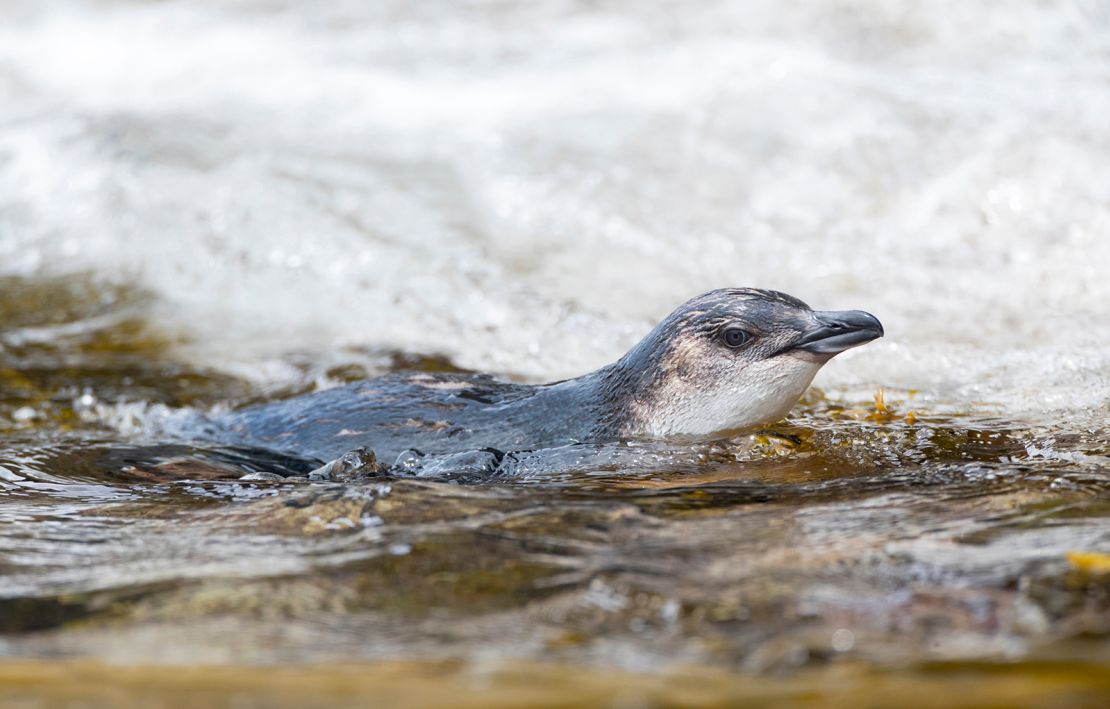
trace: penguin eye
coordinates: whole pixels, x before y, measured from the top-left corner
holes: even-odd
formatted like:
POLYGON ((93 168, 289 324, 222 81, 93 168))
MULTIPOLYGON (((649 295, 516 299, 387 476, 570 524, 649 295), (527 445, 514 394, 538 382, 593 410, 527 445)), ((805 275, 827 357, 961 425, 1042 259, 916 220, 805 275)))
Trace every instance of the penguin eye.
POLYGON ((729 327, 724 330, 721 336, 724 343, 731 348, 737 348, 741 347, 747 343, 752 339, 751 335, 743 329, 736 327, 729 327))

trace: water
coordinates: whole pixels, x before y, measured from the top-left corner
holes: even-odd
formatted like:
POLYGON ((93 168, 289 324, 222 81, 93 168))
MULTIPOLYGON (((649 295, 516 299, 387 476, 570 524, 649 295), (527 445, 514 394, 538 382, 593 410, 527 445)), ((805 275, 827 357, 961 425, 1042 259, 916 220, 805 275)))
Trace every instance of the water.
POLYGON ((8 2, 0 13, 0 654, 18 658, 72 657, 153 663, 522 660, 649 672, 678 663, 758 674, 856 661, 878 669, 947 661, 1106 662, 1107 579, 1068 553, 1110 553, 1110 317, 1110 180, 1106 168, 1110 106, 1110 7, 1101 2, 1024 3, 780 2, 700 3, 502 3, 8 2), (779 288, 822 308, 867 308, 885 323, 886 338, 833 360, 789 420, 767 433, 718 444, 555 451, 494 486, 406 480, 353 485, 238 480, 252 465, 226 451, 182 447, 174 436, 193 416, 405 368, 482 370, 529 382, 571 377, 613 360, 680 301, 728 284, 779 288))

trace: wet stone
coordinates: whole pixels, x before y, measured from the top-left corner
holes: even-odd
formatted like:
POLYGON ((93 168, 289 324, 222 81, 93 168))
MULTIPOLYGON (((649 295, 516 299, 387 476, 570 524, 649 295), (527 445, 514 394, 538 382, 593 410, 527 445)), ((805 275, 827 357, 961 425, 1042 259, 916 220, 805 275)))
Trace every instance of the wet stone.
POLYGON ((379 465, 373 451, 367 448, 361 448, 349 452, 337 459, 309 472, 307 477, 311 481, 349 481, 361 478, 368 478, 382 474, 386 469, 379 465))

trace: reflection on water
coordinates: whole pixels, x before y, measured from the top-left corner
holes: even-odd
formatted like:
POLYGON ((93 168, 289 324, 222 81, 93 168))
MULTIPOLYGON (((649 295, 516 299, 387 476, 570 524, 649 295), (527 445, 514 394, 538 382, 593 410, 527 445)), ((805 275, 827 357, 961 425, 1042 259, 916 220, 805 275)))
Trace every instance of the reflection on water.
MULTIPOLYGON (((728 441, 680 446, 646 443, 581 446, 518 454, 489 485, 460 484, 457 478, 376 477, 344 482, 308 480, 310 464, 263 452, 199 447, 172 440, 195 412, 254 399, 250 384, 171 362, 134 294, 81 281, 11 281, 4 292, 11 303, 28 296, 55 304, 6 331, 0 416, 7 430, 0 456, 0 568, 5 582, 0 599, 0 651, 17 657, 82 656, 127 661, 377 661, 397 658, 543 660, 594 663, 639 671, 685 663, 760 671, 821 667, 830 662, 864 661, 884 666, 942 660, 1015 658, 1104 660, 1110 608, 1110 577, 1068 561, 1069 552, 1103 550, 1110 535, 1108 446, 1102 433, 916 409, 911 395, 889 391, 882 401, 833 401, 814 390, 789 420, 765 432, 728 441)), ((439 362, 370 353, 322 373, 307 365, 292 391, 401 366, 447 366, 439 362)))

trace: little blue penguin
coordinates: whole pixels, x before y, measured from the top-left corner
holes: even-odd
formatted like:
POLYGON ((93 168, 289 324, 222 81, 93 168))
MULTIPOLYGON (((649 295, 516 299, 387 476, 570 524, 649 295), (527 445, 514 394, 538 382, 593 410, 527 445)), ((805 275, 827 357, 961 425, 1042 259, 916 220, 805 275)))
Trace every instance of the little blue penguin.
POLYGON ((371 449, 381 461, 389 461, 412 448, 426 454, 448 454, 485 448, 509 452, 583 443, 636 439, 692 440, 722 438, 777 421, 793 407, 820 368, 838 353, 881 337, 885 333, 877 317, 862 311, 815 311, 800 300, 780 292, 749 288, 728 288, 701 294, 678 307, 618 361, 576 378, 543 385, 508 383, 483 374, 396 373, 233 412, 220 422, 228 443, 259 447, 327 461, 357 449, 371 449))

